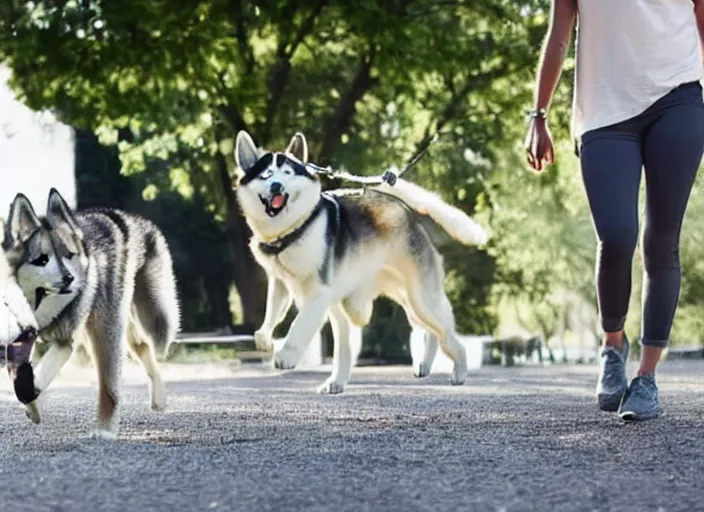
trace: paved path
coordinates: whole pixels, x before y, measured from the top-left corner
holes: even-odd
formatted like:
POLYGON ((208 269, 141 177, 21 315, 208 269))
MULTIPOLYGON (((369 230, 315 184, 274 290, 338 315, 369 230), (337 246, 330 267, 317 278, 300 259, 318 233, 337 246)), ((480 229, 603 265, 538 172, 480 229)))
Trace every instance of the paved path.
POLYGON ((417 381, 406 367, 357 368, 347 394, 333 397, 315 395, 314 390, 326 375, 315 372, 278 373, 249 366, 239 369, 227 364, 165 366, 170 407, 164 414, 152 414, 146 406, 146 381, 138 368, 130 367, 125 376, 123 428, 117 442, 95 441, 88 438, 95 406, 93 369, 67 368, 59 381, 46 393, 45 420, 39 427, 29 423, 14 400, 5 375, 0 381, 0 510, 32 511, 292 511, 481 511, 704 510, 704 362, 669 362, 663 365, 660 381, 666 417, 646 424, 624 425, 614 416, 596 411, 591 397, 596 367, 484 368, 461 387, 447 387, 444 374, 417 381))

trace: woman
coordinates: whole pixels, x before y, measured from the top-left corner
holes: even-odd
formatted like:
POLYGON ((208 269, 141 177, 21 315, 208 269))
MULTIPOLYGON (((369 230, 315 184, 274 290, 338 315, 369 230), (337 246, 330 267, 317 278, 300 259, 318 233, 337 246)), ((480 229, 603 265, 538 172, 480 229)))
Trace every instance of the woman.
POLYGON ((688 200, 704 148, 704 108, 700 80, 703 74, 701 41, 704 30, 704 0, 552 0, 550 25, 539 67, 535 104, 526 140, 529 164, 538 171, 555 160, 553 146, 546 113, 556 86, 572 32, 578 20, 576 73, 572 126, 588 201, 598 242, 596 280, 599 311, 604 337, 596 394, 599 407, 606 411, 617 411, 623 420, 648 420, 661 414, 654 373, 663 349, 667 345, 680 290, 679 235, 688 200), (623 330, 631 291, 631 265, 638 238, 638 195, 642 171, 646 186, 645 222, 641 243, 644 267, 641 363, 636 377, 628 384, 625 373, 629 344, 623 330))

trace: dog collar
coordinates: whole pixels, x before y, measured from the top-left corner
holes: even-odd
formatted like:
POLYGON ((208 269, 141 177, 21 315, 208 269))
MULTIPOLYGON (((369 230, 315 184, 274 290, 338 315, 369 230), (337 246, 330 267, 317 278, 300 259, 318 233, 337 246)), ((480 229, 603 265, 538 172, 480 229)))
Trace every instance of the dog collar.
POLYGON ((282 237, 270 242, 260 242, 259 247, 262 252, 267 255, 278 255, 299 240, 309 226, 318 216, 324 208, 324 199, 321 198, 317 205, 307 219, 297 228, 282 237))

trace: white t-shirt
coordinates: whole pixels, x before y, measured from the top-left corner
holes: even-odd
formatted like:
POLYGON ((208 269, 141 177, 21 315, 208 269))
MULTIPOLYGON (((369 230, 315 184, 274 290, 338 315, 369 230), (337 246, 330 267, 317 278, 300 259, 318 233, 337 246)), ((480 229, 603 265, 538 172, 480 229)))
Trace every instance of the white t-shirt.
POLYGON ((576 45, 576 69, 572 124, 573 135, 578 138, 587 131, 624 121, 641 113, 672 89, 684 83, 700 80, 704 74, 699 37, 692 0, 578 0, 578 23, 576 45))

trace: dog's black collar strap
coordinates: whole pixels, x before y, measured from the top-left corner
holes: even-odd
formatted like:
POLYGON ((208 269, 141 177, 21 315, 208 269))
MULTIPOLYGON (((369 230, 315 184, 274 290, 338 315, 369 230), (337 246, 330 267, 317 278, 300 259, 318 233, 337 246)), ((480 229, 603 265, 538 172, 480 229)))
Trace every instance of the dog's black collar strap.
POLYGON ((296 174, 312 178, 311 174, 306 168, 306 166, 282 153, 274 153, 268 152, 261 156, 254 165, 244 171, 244 176, 239 180, 240 185, 245 185, 252 181, 262 174, 272 163, 276 158, 276 164, 279 168, 287 162, 296 174))
POLYGON ((268 243, 262 242, 259 243, 259 247, 262 252, 267 255, 277 255, 284 251, 293 244, 298 241, 307 229, 323 210, 325 203, 322 197, 310 215, 299 227, 280 238, 268 243))

